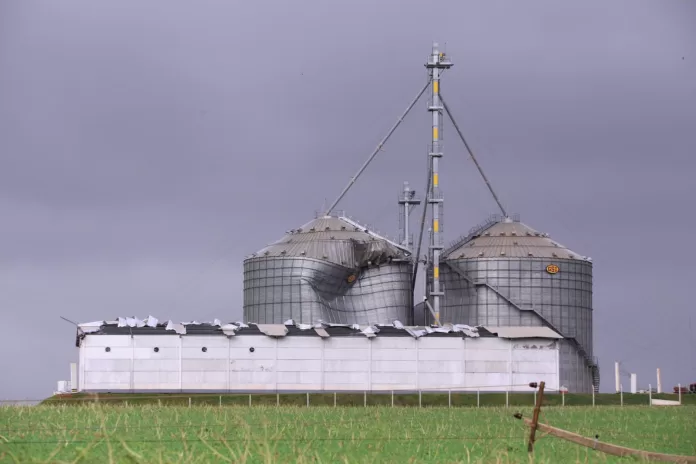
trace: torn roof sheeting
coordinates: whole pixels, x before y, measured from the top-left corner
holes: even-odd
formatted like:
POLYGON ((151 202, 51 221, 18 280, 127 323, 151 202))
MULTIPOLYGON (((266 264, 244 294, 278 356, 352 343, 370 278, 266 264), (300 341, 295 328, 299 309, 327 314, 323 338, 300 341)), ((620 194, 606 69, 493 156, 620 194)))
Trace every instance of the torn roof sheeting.
POLYGON ((283 337, 289 332, 285 324, 256 324, 259 330, 263 333, 268 336, 275 337, 283 337))
POLYGON ((481 337, 563 339, 562 335, 547 327, 512 327, 484 326, 474 327, 463 324, 446 324, 441 327, 406 326, 396 319, 392 324, 362 326, 355 324, 333 324, 321 322, 314 324, 299 324, 290 319, 283 324, 246 324, 242 322, 223 324, 217 319, 212 322, 184 322, 176 323, 170 320, 165 323, 159 323, 158 319, 150 316, 142 320, 132 317, 118 318, 112 321, 97 321, 78 324, 78 336, 83 337, 88 334, 144 334, 155 335, 160 334, 223 335, 227 336, 263 334, 270 337, 284 337, 290 335, 312 335, 324 338, 339 336, 363 336, 368 338, 398 336, 410 336, 417 339, 424 336, 436 336, 474 338, 481 337))
POLYGON ((78 328, 84 333, 88 333, 97 332, 101 329, 102 326, 106 324, 106 322, 104 321, 94 321, 96 322, 91 322, 78 324, 78 328))
POLYGON ((561 339, 564 337, 549 327, 541 326, 532 327, 526 326, 504 327, 488 326, 484 326, 485 329, 492 333, 497 334, 497 337, 514 339, 515 338, 546 338, 561 339))
POLYGON ((329 334, 324 328, 320 327, 315 327, 314 330, 319 336, 323 338, 327 338, 331 336, 329 334))
POLYGON ((227 324, 220 326, 221 330, 224 334, 228 336, 232 336, 236 335, 236 332, 241 328, 239 325, 233 324, 229 323, 231 324, 227 324))
POLYGON ((167 324, 165 328, 165 330, 172 330, 181 335, 186 333, 186 327, 184 324, 180 323, 174 323, 170 320, 167 324))

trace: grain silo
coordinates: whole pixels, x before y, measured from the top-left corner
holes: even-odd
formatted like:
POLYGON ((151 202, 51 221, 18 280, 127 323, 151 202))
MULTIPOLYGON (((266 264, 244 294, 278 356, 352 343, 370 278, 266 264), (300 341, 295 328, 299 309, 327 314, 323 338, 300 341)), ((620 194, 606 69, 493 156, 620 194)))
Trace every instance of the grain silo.
POLYGON ((408 249, 369 230, 350 219, 340 216, 324 216, 315 219, 297 229, 289 231, 283 238, 244 260, 244 321, 261 323, 280 323, 292 319, 298 323, 313 323, 317 322, 371 324, 397 320, 410 324, 412 316, 412 295, 411 288, 412 266, 408 249))
POLYGON ((440 314, 441 322, 504 327, 548 326, 563 335, 566 355, 564 382, 575 391, 585 391, 599 382, 596 360, 593 356, 592 313, 592 264, 590 259, 570 250, 554 240, 547 234, 539 232, 515 219, 495 215, 444 251, 440 274, 445 289, 440 314))

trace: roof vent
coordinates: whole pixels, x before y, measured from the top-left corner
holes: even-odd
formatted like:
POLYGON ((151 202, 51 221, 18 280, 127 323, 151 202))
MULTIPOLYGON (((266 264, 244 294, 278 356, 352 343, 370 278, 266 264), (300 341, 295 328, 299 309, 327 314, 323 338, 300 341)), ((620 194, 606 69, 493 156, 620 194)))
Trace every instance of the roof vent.
POLYGON ((325 253, 324 255, 322 255, 323 260, 324 259, 328 259, 328 257, 325 253))
POLYGON ((341 226, 340 230, 345 231, 346 229, 346 227, 345 226, 341 226))
POLYGON ((296 230, 296 233, 300 233, 304 231, 302 230, 304 229, 300 228, 296 230))
POLYGON ((576 257, 574 255, 570 254, 569 257, 570 259, 574 259, 576 257))
POLYGON ((475 246, 475 242, 470 242, 469 247, 471 247, 475 246))
POLYGON ((264 254, 264 256, 268 256, 269 255, 269 251, 265 251, 264 254))
POLYGON ((500 254, 501 256, 505 256, 505 252, 503 250, 500 254))
POLYGON ((518 242, 517 241, 513 241, 513 245, 518 245, 518 242))
POLYGON ((458 257, 459 258, 465 258, 465 256, 462 252, 458 257))
POLYGON ((317 230, 313 227, 309 229, 311 233, 312 232, 314 232, 317 230))
POLYGON ((528 236, 532 236, 532 234, 528 231, 527 231, 524 233, 528 236))
POLYGON ((325 226, 325 231, 330 231, 331 229, 331 228, 327 226, 326 228, 325 226))
POLYGON ((330 239, 333 240, 335 239, 335 236, 330 236, 330 239))
POLYGON ((281 255, 285 255, 287 252, 286 250, 282 250, 280 253, 281 255))
POLYGON ((517 236, 517 233, 514 229, 511 233, 512 236, 517 236))
POLYGON ((501 236, 505 236, 507 234, 503 231, 502 231, 498 234, 501 236))
POLYGON ((486 236, 490 236, 490 231, 489 233, 488 231, 483 234, 486 236))
MULTIPOLYGON (((356 227, 354 227, 354 231, 360 231, 360 228, 356 227)), ((367 230, 364 231, 367 232, 367 230)))
POLYGON ((306 255, 306 251, 304 251, 300 252, 301 257, 302 256, 305 256, 306 255))
POLYGON ((484 253, 482 252, 481 251, 478 255, 478 257, 483 257, 484 253))
POLYGON ((552 257, 556 258, 559 256, 555 253, 556 252, 552 253, 552 257))
POLYGON ((533 257, 533 253, 528 253, 528 257, 533 257))
POLYGON ((290 244, 288 243, 292 243, 293 240, 292 239, 288 239, 285 243, 290 244))

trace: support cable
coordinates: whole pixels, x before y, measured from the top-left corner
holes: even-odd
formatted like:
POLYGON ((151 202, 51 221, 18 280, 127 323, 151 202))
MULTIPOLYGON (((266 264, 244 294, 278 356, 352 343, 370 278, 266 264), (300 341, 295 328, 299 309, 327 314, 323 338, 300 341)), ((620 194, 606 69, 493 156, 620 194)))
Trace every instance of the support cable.
POLYGON ((430 78, 424 87, 420 91, 416 97, 397 121, 388 133, 382 140, 368 159, 351 179, 340 195, 328 209, 325 214, 328 216, 342 199, 358 178, 367 167, 403 120, 418 101, 427 88, 429 87, 432 79, 430 78))
POLYGON ((504 217, 507 219, 508 215, 483 171, 457 124, 444 99, 440 93, 440 100, 446 112, 454 126, 459 136, 466 148, 471 158, 474 163, 501 211, 504 217))

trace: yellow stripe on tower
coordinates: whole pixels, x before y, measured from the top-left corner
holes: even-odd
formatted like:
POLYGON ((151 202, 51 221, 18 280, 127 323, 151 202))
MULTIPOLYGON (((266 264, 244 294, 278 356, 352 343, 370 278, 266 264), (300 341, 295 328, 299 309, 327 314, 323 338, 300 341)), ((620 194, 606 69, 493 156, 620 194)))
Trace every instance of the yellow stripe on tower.
POLYGON ((439 92, 439 81, 434 81, 433 84, 433 92, 436 94, 440 93, 439 92))
POLYGON ((433 176, 433 184, 436 188, 439 184, 439 175, 436 173, 434 173, 433 176))
POLYGON ((433 140, 438 140, 439 130, 438 132, 438 127, 433 127, 433 140))
POLYGON ((434 232, 439 232, 439 220, 437 219, 435 219, 433 223, 433 228, 434 232))
POLYGON ((434 272, 434 276, 437 280, 439 277, 439 267, 434 267, 433 272, 434 272))

